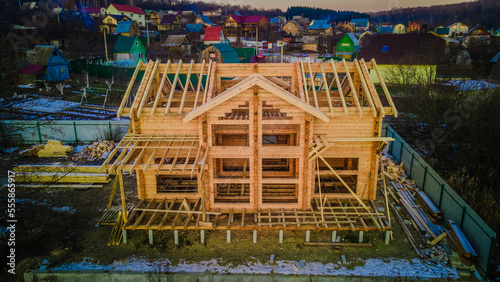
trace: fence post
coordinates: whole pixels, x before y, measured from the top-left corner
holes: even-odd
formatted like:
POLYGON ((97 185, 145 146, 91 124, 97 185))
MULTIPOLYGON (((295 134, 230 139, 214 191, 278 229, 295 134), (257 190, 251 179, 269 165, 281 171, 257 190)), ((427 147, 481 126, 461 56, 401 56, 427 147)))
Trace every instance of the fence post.
POLYGON ((441 209, 442 201, 444 190, 444 185, 442 182, 441 187, 440 196, 438 206, 439 209, 441 209))
POLYGON ((77 130, 76 126, 76 122, 73 122, 74 133, 75 137, 75 142, 78 143, 77 130))
POLYGON ((425 193, 425 187, 426 179, 428 171, 428 167, 426 166, 425 165, 425 170, 423 180, 422 187, 422 189, 425 193))
POLYGON ((413 151, 411 160, 410 165, 410 170, 408 176, 411 178, 413 163, 414 157, 414 153, 413 151))
POLYGON ((109 131, 109 135, 112 141, 113 140, 114 142, 113 138, 112 131, 111 123, 112 122, 108 121, 109 131))
POLYGON ((403 140, 401 141, 400 142, 400 147, 401 145, 400 152, 399 161, 401 164, 402 160, 402 156, 404 145, 404 140, 403 140))
POLYGON ((42 138, 41 134, 39 121, 37 119, 37 128, 39 140, 39 143, 42 143, 42 138))
POLYGON ((463 231, 463 224, 466 212, 466 210, 467 206, 463 206, 463 210, 460 224, 460 227, 463 231))
MULTIPOLYGON (((391 142, 390 145, 390 152, 392 156, 393 154, 393 146, 395 145, 393 145, 395 141, 393 142, 391 142)), ((393 140, 394 138, 394 132, 391 133, 393 140)))

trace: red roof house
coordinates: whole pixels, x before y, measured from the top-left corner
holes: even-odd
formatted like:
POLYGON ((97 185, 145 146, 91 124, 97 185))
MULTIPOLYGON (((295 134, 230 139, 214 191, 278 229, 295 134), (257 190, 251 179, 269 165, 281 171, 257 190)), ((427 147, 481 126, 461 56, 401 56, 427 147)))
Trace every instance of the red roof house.
POLYGON ((213 26, 209 27, 206 27, 205 31, 204 40, 204 44, 208 45, 214 43, 221 43, 225 42, 225 39, 222 27, 220 26, 213 26))

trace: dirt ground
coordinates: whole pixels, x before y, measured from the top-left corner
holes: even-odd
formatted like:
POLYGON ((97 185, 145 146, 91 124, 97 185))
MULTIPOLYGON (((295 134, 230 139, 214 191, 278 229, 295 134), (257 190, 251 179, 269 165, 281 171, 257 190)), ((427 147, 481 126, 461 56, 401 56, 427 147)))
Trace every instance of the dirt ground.
MULTIPOLYGON (((152 261, 161 258, 168 258, 175 266, 181 259, 188 262, 197 262, 217 258, 221 264, 239 265, 257 260, 264 262, 268 261, 271 254, 275 255, 277 260, 304 260, 310 262, 339 262, 344 254, 347 260, 355 262, 348 267, 354 267, 364 263, 356 259, 379 258, 384 259, 395 258, 411 260, 417 256, 393 216, 394 236, 395 240, 388 245, 384 244, 384 232, 365 232, 363 241, 372 243, 374 248, 344 248, 339 255, 328 247, 304 247, 305 231, 284 231, 284 244, 278 244, 278 231, 259 231, 257 244, 252 244, 252 231, 232 231, 232 243, 226 243, 226 231, 207 231, 206 244, 200 244, 199 232, 193 231, 179 232, 180 244, 177 248, 174 244, 173 231, 154 232, 154 244, 148 244, 148 232, 140 231, 128 231, 128 243, 115 246, 106 246, 112 226, 98 226, 97 222, 102 215, 107 205, 112 182, 101 188, 94 188, 83 190, 63 188, 53 189, 17 188, 16 193, 16 215, 17 219, 16 246, 16 275, 6 275, 5 255, 0 258, 2 276, 1 281, 19 281, 26 270, 39 269, 41 264, 48 264, 47 269, 64 263, 81 262, 85 259, 91 259, 100 264, 108 264, 133 257, 143 257, 152 261)), ((15 164, 40 162, 40 158, 20 158, 14 153, 7 155, 0 155, 1 183, 6 183, 7 171, 12 169, 15 164)), ((127 200, 129 206, 137 201, 135 176, 126 176, 125 181, 127 200)), ((311 242, 331 242, 331 232, 320 231, 311 231, 311 242)), ((337 233, 344 242, 358 242, 358 232, 341 231, 337 233)), ((3 228, 0 237, 0 247, 2 255, 7 253, 7 233, 3 228)), ((4 211, 7 207, 6 189, 1 189, 0 206, 4 211)), ((119 195, 113 201, 117 207, 120 202, 119 195)), ((377 206, 384 206, 379 194, 377 206)), ((47 159, 43 162, 60 161, 62 159, 47 159)), ((1 214, 4 220, 7 214, 1 214)))

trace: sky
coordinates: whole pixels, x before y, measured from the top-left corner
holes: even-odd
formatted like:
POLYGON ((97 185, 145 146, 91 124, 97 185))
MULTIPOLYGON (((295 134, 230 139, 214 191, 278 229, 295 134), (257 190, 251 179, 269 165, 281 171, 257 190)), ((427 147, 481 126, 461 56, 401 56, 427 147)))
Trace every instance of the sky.
POLYGON ((234 5, 250 5, 257 8, 263 7, 267 9, 272 8, 278 8, 285 10, 290 6, 307 6, 337 10, 349 10, 363 12, 374 12, 378 11, 389 10, 395 7, 406 7, 429 6, 435 5, 450 4, 474 1, 472 0, 312 0, 308 1, 300 0, 214 0, 214 2, 222 3, 226 3, 234 5))

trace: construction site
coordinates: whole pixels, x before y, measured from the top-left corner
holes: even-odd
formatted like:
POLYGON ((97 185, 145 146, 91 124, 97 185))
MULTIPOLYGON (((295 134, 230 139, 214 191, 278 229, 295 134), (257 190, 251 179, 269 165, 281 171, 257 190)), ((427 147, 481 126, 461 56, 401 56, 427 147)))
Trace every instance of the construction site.
MULTIPOLYGON (((378 276, 406 277, 441 278, 477 279, 480 275, 476 268, 483 250, 476 251, 461 229, 463 217, 459 225, 441 213, 441 199, 436 203, 419 182, 412 179, 413 153, 409 171, 401 153, 394 159, 394 133, 390 137, 382 119, 387 116, 397 117, 398 112, 375 61, 356 60, 352 62, 331 60, 318 63, 228 64, 209 62, 194 63, 149 61, 138 65, 117 112, 117 117, 128 117, 130 121, 127 132, 120 140, 95 142, 76 154, 60 142, 50 141, 45 145, 34 146, 22 152, 25 158, 14 169, 19 189, 26 186, 25 196, 32 196, 35 189, 66 196, 68 202, 75 202, 68 195, 98 191, 84 217, 90 226, 79 241, 108 247, 99 251, 80 246, 75 256, 59 245, 52 267, 63 261, 66 265, 88 257, 109 265, 133 256, 151 258, 168 258, 168 270, 164 264, 149 272, 168 276, 174 264, 224 258, 226 264, 242 265, 247 261, 236 253, 255 259, 264 271, 247 272, 257 274, 272 272, 288 275, 336 275, 335 272, 304 272, 308 262, 318 261, 324 264, 339 260, 338 268, 355 269, 373 258, 429 259, 426 270, 419 273, 383 273, 378 276), (295 272, 279 271, 272 267, 278 259, 293 262, 295 272), (67 157, 57 166, 48 160, 55 157, 67 157), (32 164, 36 157, 48 158, 45 164, 32 164), (378 75, 378 88, 371 80, 370 73, 378 75), (111 259, 107 253, 117 251, 117 259, 111 259), (135 82, 139 72, 144 72, 142 80, 135 82)), ((26 264, 25 280, 30 281, 47 277, 46 267, 36 269, 37 260, 26 264)), ((392 262, 377 267, 393 267, 392 262)), ((220 271, 202 267, 202 271, 220 271)))

